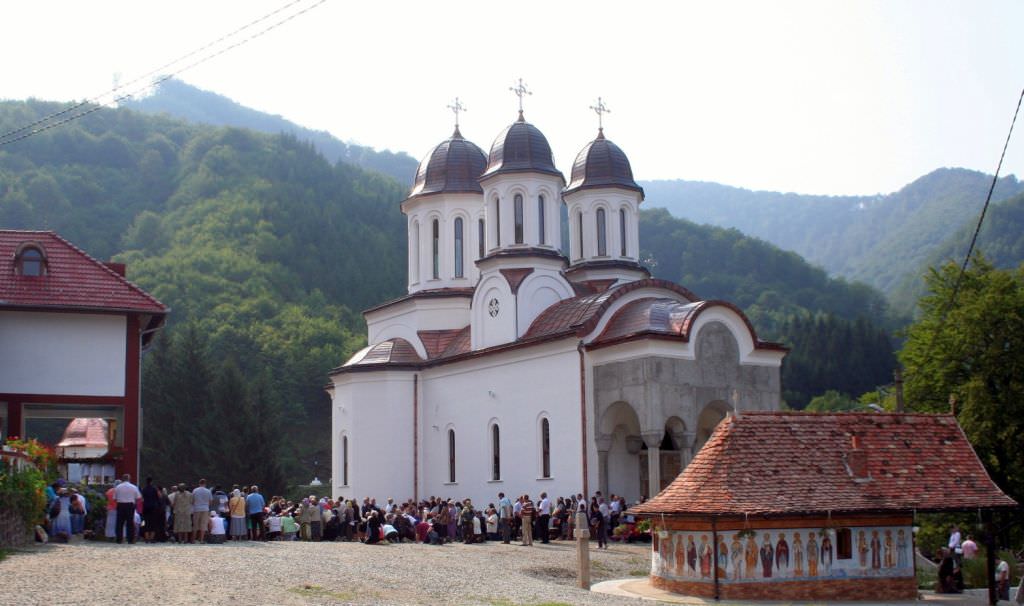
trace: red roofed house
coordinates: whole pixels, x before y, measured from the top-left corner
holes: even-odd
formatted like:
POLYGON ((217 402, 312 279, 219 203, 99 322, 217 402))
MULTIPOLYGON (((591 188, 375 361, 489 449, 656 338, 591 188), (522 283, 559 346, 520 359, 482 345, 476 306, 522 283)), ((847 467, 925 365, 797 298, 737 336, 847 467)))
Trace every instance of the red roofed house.
POLYGON ((686 595, 730 599, 815 600, 916 600, 913 523, 915 513, 1016 507, 1016 503, 993 483, 952 415, 846 413, 832 414, 745 412, 724 420, 685 471, 656 497, 631 509, 631 513, 652 519, 653 547, 651 581, 657 587, 686 595))
POLYGON ((33 437, 56 447, 72 419, 97 418, 107 421, 109 450, 96 461, 112 463, 117 474, 128 473, 137 478, 141 420, 140 393, 140 371, 141 353, 164 323, 168 308, 124 278, 124 265, 98 261, 53 232, 0 230, 0 433, 5 438, 12 436, 33 437))

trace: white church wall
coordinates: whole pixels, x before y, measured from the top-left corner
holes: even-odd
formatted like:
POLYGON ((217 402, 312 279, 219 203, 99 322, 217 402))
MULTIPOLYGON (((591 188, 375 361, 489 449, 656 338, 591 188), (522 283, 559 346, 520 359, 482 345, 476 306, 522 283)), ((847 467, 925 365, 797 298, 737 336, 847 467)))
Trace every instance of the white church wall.
POLYGON ((413 372, 368 372, 346 374, 335 378, 332 402, 332 493, 335 498, 361 498, 368 496, 385 499, 389 496, 399 499, 411 498, 413 490, 413 372), (348 486, 344 485, 343 436, 348 438, 348 486))
POLYGON ((475 503, 484 505, 496 501, 499 490, 511 496, 527 493, 534 497, 544 490, 551 496, 574 494, 582 490, 579 403, 579 360, 574 341, 568 340, 490 356, 429 370, 422 377, 422 396, 424 416, 422 496, 471 497, 475 503), (490 427, 495 420, 500 426, 501 481, 492 480, 491 438, 490 427), (550 430, 550 478, 543 478, 540 433, 541 419, 547 417, 550 430), (456 431, 456 483, 448 482, 448 431, 449 426, 456 431))
POLYGON ((475 350, 510 342, 514 340, 516 335, 514 302, 511 291, 505 278, 498 273, 484 274, 474 294, 471 313, 472 319, 471 346, 475 350))
POLYGON ((375 344, 391 338, 400 337, 410 342, 421 357, 426 358, 426 352, 418 336, 418 331, 427 330, 461 329, 470 323, 470 300, 469 296, 453 296, 449 297, 412 298, 389 307, 372 311, 365 315, 368 332, 368 343, 375 344))
POLYGON ((522 337, 529 329, 534 320, 544 311, 561 300, 571 298, 575 293, 560 272, 545 268, 538 268, 523 280, 516 295, 518 319, 517 326, 518 337, 522 337))
POLYGON ((127 330, 127 317, 118 315, 26 312, 0 312, 0 385, 5 392, 12 393, 97 396, 125 396, 127 330))

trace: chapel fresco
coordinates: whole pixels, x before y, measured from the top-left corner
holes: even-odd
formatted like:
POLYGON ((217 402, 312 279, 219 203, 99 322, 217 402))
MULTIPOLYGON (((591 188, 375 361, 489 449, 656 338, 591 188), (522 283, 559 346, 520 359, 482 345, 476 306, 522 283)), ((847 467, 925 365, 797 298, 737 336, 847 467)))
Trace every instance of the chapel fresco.
MULTIPOLYGON (((912 543, 912 528, 904 527, 850 527, 850 557, 840 558, 835 531, 803 528, 733 531, 718 532, 717 567, 719 582, 730 583, 759 582, 774 580, 814 580, 913 576, 912 543)), ((657 536, 651 572, 657 577, 694 582, 714 582, 716 552, 711 531, 664 531, 657 536)))

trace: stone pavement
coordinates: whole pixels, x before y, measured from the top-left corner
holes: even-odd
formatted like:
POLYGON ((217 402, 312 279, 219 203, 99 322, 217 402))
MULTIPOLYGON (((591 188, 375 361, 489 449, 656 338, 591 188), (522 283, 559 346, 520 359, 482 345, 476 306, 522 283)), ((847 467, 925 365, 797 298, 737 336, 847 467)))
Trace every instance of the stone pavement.
MULTIPOLYGON (((647 578, 637 579, 627 579, 606 581, 592 585, 591 590, 595 592, 641 600, 671 604, 734 606, 756 606, 760 604, 778 605, 831 606, 909 606, 917 605, 928 606, 985 606, 987 602, 987 590, 969 590, 963 594, 955 595, 944 595, 922 590, 918 601, 878 602, 857 601, 843 602, 811 602, 767 601, 763 602, 728 600, 718 601, 696 597, 684 596, 672 593, 653 587, 647 578)), ((1003 604, 1011 604, 1004 601, 1003 604)))

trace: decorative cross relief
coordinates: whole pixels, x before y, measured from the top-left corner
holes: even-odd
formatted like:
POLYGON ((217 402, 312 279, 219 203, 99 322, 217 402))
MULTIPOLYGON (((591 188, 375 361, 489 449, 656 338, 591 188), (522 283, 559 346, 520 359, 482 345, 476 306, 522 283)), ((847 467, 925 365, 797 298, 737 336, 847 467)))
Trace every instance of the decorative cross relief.
POLYGON ((500 310, 500 301, 496 298, 492 298, 488 303, 488 312, 491 317, 495 317, 499 314, 500 310))

